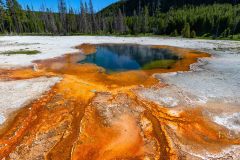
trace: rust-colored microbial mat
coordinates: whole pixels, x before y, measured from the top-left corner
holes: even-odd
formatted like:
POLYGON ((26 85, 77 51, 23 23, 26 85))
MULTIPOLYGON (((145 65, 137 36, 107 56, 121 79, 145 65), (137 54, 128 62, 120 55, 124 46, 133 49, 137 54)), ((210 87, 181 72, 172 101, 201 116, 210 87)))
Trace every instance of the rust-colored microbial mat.
MULTIPOLYGON (((62 81, 56 85, 39 99, 26 106, 15 114, 2 130, 0 136, 0 159, 29 160, 45 159, 54 160, 119 160, 158 159, 163 160, 174 159, 198 159, 186 151, 200 153, 207 149, 210 153, 218 153, 226 147, 236 144, 240 144, 239 139, 230 138, 226 130, 214 124, 206 117, 204 117, 200 108, 190 109, 184 109, 178 114, 173 114, 170 109, 164 107, 142 99, 136 95, 135 90, 141 87, 162 87, 166 86, 151 76, 154 73, 159 73, 181 71, 185 71, 189 70, 189 66, 197 61, 197 58, 210 56, 205 53, 196 53, 195 51, 184 49, 165 46, 154 46, 152 47, 163 48, 171 50, 183 58, 176 62, 171 69, 158 69, 141 71, 129 71, 110 74, 106 74, 104 69, 93 64, 78 64, 77 62, 84 59, 84 55, 78 53, 65 55, 62 57, 47 60, 35 61, 38 67, 37 71, 32 69, 32 67, 12 70, 0 70, 0 76, 1 80, 12 80, 27 79, 44 76, 50 77, 55 76, 62 77, 62 81)), ((90 54, 96 51, 95 45, 85 44, 77 47, 84 53, 90 54)))

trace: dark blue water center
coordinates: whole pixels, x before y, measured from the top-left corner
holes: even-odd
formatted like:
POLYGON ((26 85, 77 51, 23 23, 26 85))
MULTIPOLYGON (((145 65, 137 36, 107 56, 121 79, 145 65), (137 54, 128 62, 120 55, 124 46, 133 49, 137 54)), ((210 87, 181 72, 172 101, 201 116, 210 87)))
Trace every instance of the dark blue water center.
POLYGON ((115 72, 133 70, 146 70, 162 68, 166 69, 170 69, 176 62, 176 61, 180 59, 178 56, 169 50, 165 49, 154 48, 150 46, 135 45, 127 44, 102 44, 96 46, 97 48, 96 53, 91 54, 87 55, 85 59, 79 62, 80 63, 92 63, 102 67, 106 69, 108 73, 111 72, 115 72))

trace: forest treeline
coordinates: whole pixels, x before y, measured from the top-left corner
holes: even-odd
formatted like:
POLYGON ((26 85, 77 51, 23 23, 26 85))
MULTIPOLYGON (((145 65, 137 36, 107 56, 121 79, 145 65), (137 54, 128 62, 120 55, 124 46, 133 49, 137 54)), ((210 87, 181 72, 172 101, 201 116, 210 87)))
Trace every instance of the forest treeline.
POLYGON ((230 3, 218 4, 217 3, 206 5, 187 5, 175 8, 170 8, 166 11, 161 11, 161 5, 157 5, 149 11, 150 6, 144 5, 146 6, 139 5, 138 9, 132 11, 132 15, 127 15, 124 10, 118 8, 116 12, 112 12, 108 15, 101 12, 95 13, 93 5, 91 0, 87 3, 84 3, 80 0, 80 5, 78 10, 74 9, 71 7, 67 7, 65 0, 58 0, 58 12, 53 12, 51 8, 47 8, 43 5, 40 11, 34 11, 30 6, 22 7, 17 0, 0 0, 0 32, 3 34, 47 34, 62 35, 85 34, 114 34, 125 35, 129 34, 133 35, 146 34, 162 35, 181 36, 189 38, 199 36, 207 37, 238 38, 240 39, 240 4, 235 5, 230 3))
POLYGON ((180 8, 184 6, 195 6, 206 5, 221 4, 225 4, 225 3, 234 5, 236 4, 240 4, 240 1, 238 0, 119 0, 119 1, 110 5, 102 10, 101 13, 102 13, 107 16, 118 12, 118 9, 125 13, 126 16, 133 16, 134 10, 137 11, 139 11, 139 9, 143 8, 146 6, 148 6, 150 16, 155 14, 156 10, 163 12, 166 12, 170 10, 168 9, 175 8, 180 8))

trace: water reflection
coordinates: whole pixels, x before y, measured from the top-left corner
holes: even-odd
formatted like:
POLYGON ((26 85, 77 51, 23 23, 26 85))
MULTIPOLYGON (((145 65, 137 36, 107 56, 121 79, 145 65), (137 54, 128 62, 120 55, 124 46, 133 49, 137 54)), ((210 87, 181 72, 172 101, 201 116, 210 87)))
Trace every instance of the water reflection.
POLYGON ((154 48, 150 46, 135 45, 129 44, 100 44, 102 45, 97 45, 97 49, 96 53, 89 55, 87 55, 85 59, 79 62, 80 63, 93 63, 104 68, 109 72, 114 72, 132 70, 138 70, 142 69, 147 70, 154 69, 158 69, 162 68, 167 69, 169 68, 176 63, 176 61, 180 59, 178 56, 169 50, 166 49, 154 48))

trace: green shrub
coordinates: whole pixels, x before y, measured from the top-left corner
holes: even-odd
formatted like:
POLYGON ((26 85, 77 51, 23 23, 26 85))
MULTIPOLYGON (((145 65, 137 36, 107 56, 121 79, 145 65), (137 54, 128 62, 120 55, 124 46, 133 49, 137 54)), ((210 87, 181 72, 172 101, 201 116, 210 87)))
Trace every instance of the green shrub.
POLYGON ((1 52, 0 54, 5 55, 12 55, 21 54, 30 55, 34 55, 40 53, 40 51, 34 50, 21 50, 17 51, 11 51, 1 52))

